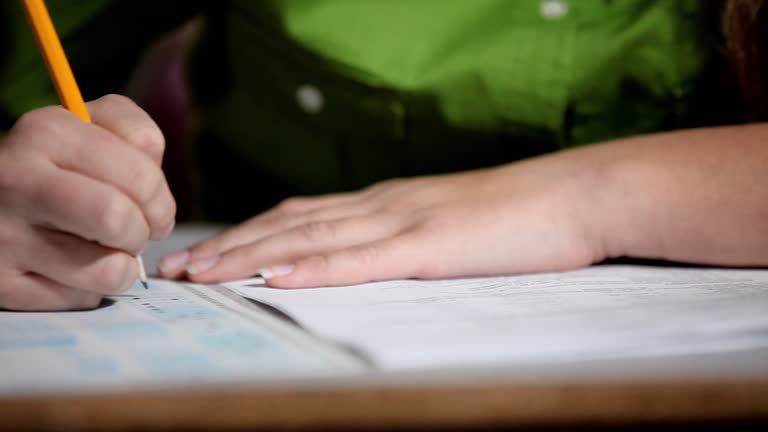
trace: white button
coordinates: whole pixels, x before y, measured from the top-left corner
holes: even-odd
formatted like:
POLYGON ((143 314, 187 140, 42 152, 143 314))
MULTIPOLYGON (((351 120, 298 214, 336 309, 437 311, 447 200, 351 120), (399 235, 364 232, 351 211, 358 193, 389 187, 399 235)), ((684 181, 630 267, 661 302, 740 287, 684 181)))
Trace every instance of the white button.
POLYGON ((296 99, 298 104, 305 112, 314 114, 322 111, 324 104, 324 96, 317 87, 307 84, 297 88, 296 93, 296 99))
POLYGON ((564 0, 542 0, 540 7, 540 12, 543 18, 550 20, 556 20, 561 18, 565 16, 568 12, 568 3, 564 0))

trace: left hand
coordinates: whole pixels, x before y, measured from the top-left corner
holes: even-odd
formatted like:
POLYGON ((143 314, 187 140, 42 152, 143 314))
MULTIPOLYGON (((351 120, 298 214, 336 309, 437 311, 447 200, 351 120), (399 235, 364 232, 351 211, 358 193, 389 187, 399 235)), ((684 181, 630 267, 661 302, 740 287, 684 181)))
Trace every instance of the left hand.
POLYGON ((160 275, 170 278, 187 277, 195 282, 210 283, 247 277, 260 273, 270 286, 289 288, 344 285, 387 279, 417 278, 428 279, 560 270, 585 266, 605 258, 599 232, 601 210, 595 201, 597 184, 594 165, 563 152, 495 168, 456 174, 386 181, 357 192, 305 198, 290 198, 268 211, 184 251, 165 258, 160 263, 160 275))

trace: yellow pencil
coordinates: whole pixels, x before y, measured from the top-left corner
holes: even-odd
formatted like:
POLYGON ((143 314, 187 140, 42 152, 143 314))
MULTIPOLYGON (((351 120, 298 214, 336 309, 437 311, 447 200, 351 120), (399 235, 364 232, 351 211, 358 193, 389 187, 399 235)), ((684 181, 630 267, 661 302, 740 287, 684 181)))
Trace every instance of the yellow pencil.
MULTIPOLYGON (((49 73, 62 105, 84 121, 90 123, 91 119, 58 36, 43 0, 21 0, 24 9, 31 26, 49 73)), ((139 278, 144 287, 148 287, 146 274, 141 255, 137 255, 137 260, 139 271, 139 278)))

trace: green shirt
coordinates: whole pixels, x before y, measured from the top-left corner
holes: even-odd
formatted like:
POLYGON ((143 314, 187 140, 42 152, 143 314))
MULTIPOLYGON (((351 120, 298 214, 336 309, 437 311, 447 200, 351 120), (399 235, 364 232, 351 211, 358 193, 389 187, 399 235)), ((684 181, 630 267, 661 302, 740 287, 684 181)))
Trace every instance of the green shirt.
POLYGON ((543 1, 475 0, 399 0, 377 1, 343 0, 285 0, 278 3, 286 31, 299 42, 355 71, 354 77, 371 84, 436 95, 442 113, 454 126, 502 132, 508 124, 552 130, 559 145, 588 143, 625 134, 655 130, 670 113, 668 103, 676 104, 691 91, 691 84, 702 68, 704 57, 698 11, 700 1, 597 0, 543 1), (566 125, 570 109, 579 119, 578 125, 566 125), (623 118, 637 109, 643 110, 642 118, 623 118))
MULTIPOLYGON (((154 38, 197 13, 205 18, 205 28, 190 62, 191 87, 202 114, 197 158, 201 175, 199 198, 209 216, 231 220, 242 218, 286 195, 322 193, 357 188, 385 178, 462 170, 498 164, 565 147, 630 135, 694 125, 690 102, 699 88, 699 78, 714 52, 701 2, 693 0, 234 0, 226 2, 85 1, 53 0, 48 3, 85 94, 90 97, 121 89, 140 53, 154 38)), ((0 40, 16 48, 0 62, 0 110, 12 119, 30 108, 56 102, 33 42, 18 13, 0 11, 11 20, 0 40)), ((14 9, 16 2, 2 2, 0 9, 14 9)))

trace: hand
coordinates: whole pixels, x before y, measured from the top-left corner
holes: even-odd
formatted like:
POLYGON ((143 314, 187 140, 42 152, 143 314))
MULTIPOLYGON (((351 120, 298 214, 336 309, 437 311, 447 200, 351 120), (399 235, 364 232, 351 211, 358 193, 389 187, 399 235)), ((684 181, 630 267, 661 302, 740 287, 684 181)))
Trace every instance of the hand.
POLYGON ((160 264, 161 275, 171 278, 187 277, 196 282, 208 283, 246 277, 259 273, 266 277, 270 286, 287 288, 355 284, 376 280, 402 278, 441 278, 565 269, 588 265, 603 258, 599 238, 592 226, 601 222, 592 219, 590 196, 595 180, 591 166, 567 155, 555 155, 497 168, 451 175, 387 181, 358 192, 310 198, 291 198, 274 208, 189 249, 165 258, 160 264))
POLYGON ((130 287, 138 272, 134 256, 144 248, 148 240, 166 237, 174 225, 175 204, 160 168, 164 145, 163 135, 147 114, 126 97, 110 95, 87 104, 94 124, 85 123, 61 107, 47 107, 26 113, 0 141, 0 308, 19 311, 76 309, 96 307, 104 294, 117 293, 130 287))

